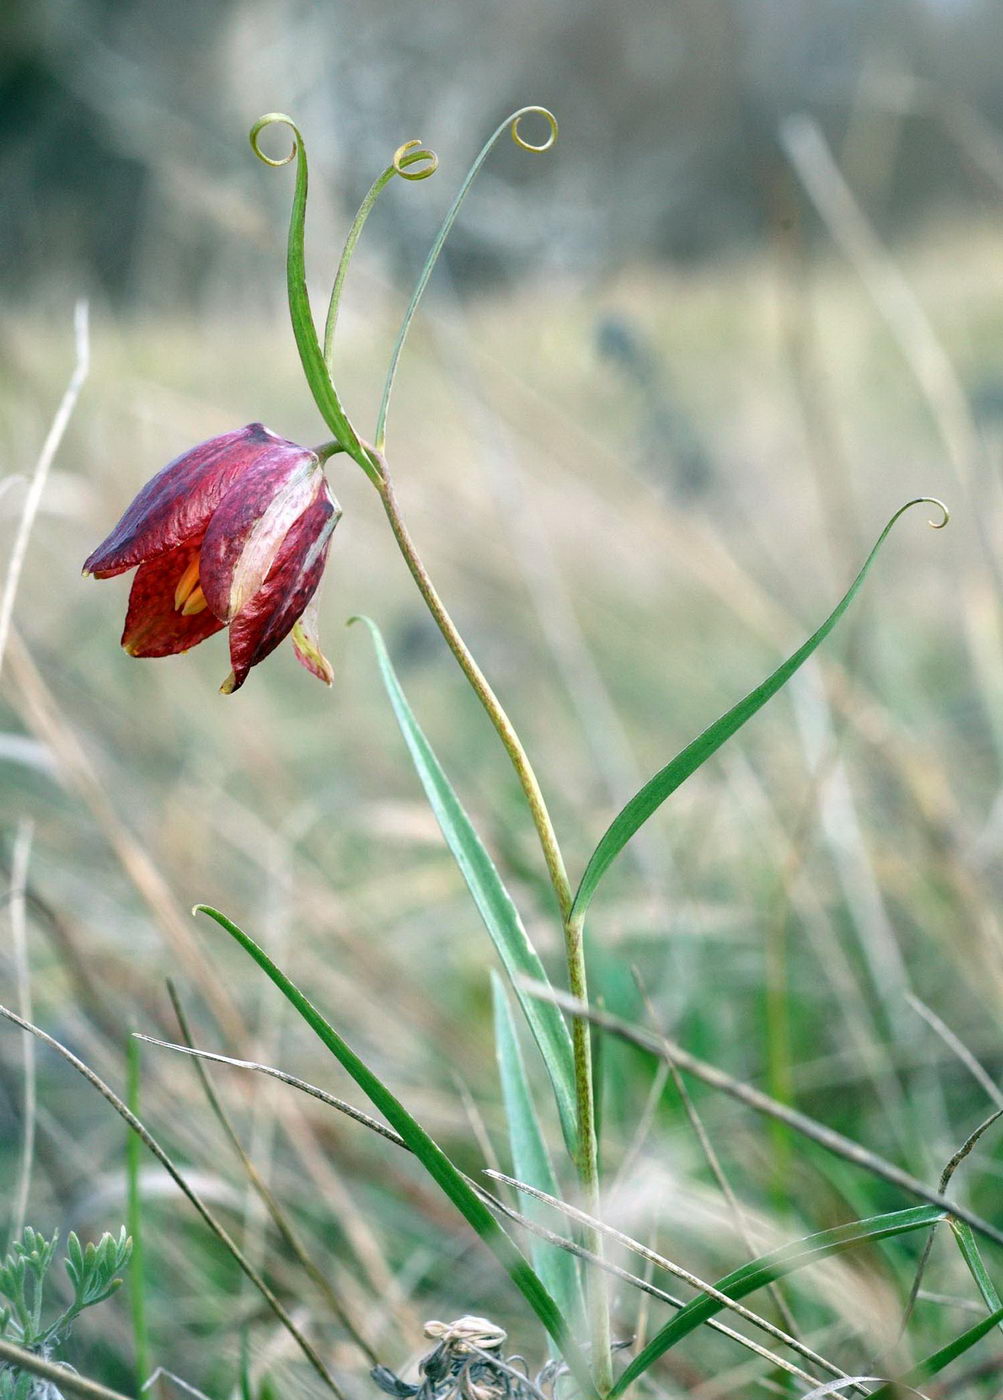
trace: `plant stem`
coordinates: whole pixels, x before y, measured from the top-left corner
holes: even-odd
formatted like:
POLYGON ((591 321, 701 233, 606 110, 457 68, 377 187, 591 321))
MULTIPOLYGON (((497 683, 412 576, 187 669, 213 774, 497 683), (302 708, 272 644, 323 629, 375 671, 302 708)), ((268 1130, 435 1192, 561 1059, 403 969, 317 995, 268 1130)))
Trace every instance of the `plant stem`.
MULTIPOLYGON (((578 1142, 578 1175, 588 1214, 601 1219, 601 1207, 591 1045, 591 1027, 585 1018, 576 1017, 572 1024, 573 1063, 577 1102, 578 1142)), ((605 1396, 613 1385, 608 1290, 605 1273, 599 1267, 586 1272, 587 1299, 592 1347, 594 1380, 601 1396, 605 1396)), ((583 1002, 588 1002, 587 982, 584 951, 584 916, 565 916, 564 930, 569 986, 581 988, 578 994, 583 1002)), ((605 1245, 602 1233, 593 1227, 585 1227, 586 1247, 600 1259, 604 1258, 605 1245)))
POLYGON ((483 673, 467 647, 433 585, 402 518, 386 462, 379 453, 382 480, 378 489, 392 530, 402 554, 424 600, 455 658, 494 726, 516 771, 531 813, 563 920, 569 916, 572 900, 572 893, 563 858, 546 804, 533 768, 515 729, 483 673))
MULTIPOLYGON (((573 896, 558 840, 536 775, 515 728, 463 640, 432 583, 400 513, 388 466, 382 453, 370 448, 369 453, 380 468, 379 493, 398 546, 425 602, 470 685, 481 702, 512 761, 532 815, 562 918, 570 991, 584 1003, 588 998, 583 936, 584 914, 572 917, 573 896)), ((577 1017, 572 1026, 573 1062, 576 1091, 578 1150, 575 1165, 588 1214, 598 1217, 601 1210, 589 1023, 577 1017)), ((594 1380, 601 1397, 612 1388, 609 1309, 605 1275, 599 1268, 588 1273, 587 1286, 594 1380)), ((602 1233, 590 1227, 586 1231, 588 1248, 601 1258, 605 1252, 602 1233)))

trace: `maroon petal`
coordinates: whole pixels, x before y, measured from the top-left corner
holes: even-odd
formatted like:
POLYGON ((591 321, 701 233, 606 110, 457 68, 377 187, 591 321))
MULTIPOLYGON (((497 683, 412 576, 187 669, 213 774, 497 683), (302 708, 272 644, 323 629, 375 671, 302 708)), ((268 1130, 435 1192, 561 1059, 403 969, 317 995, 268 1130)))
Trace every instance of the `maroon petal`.
POLYGON ((201 554, 200 579, 209 606, 221 619, 232 620, 261 588, 296 523, 319 494, 324 481, 315 452, 286 443, 261 455, 225 496, 214 513, 206 531, 201 554))
POLYGON ((199 541, 174 548, 141 565, 132 583, 122 645, 129 654, 136 657, 161 657, 186 651, 220 630, 225 625, 206 607, 187 615, 177 607, 176 594, 183 576, 199 555, 199 541))
POLYGON ((342 513, 321 476, 313 500, 288 533, 265 583, 230 623, 230 657, 233 670, 221 690, 230 694, 243 684, 251 668, 262 660, 286 637, 305 610, 318 586, 325 566, 332 532, 342 513))
POLYGON ((301 453, 305 450, 272 434, 260 423, 252 423, 237 431, 204 442, 173 460, 143 487, 110 535, 87 559, 83 571, 101 578, 111 577, 170 550, 204 532, 213 513, 228 490, 264 453, 283 452, 301 453))

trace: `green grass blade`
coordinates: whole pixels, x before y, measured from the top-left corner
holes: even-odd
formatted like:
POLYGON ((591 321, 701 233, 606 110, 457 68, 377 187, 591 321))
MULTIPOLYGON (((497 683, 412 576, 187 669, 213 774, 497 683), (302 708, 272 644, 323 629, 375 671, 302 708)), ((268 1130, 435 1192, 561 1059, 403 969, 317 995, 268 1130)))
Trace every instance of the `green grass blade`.
POLYGON ((984 1302, 991 1313, 997 1312, 1003 1309, 1003 1301, 986 1269, 972 1229, 966 1222, 952 1220, 951 1226, 963 1258, 973 1276, 984 1302))
POLYGON ((532 1031, 549 1074, 569 1155, 575 1158, 577 1141, 576 1106, 571 1039, 564 1019, 557 1007, 529 996, 521 984, 526 979, 548 981, 543 966, 528 937, 516 907, 413 714, 394 671, 383 639, 375 622, 362 617, 372 636, 381 675, 400 729, 421 782, 449 848, 467 884, 532 1031))
MULTIPOLYGON (((514 1176, 553 1195, 559 1195, 557 1183, 533 1101, 506 992, 497 973, 492 972, 492 990, 496 1049, 514 1176)), ((539 1276, 572 1326, 577 1326, 585 1311, 575 1260, 570 1254, 534 1237, 531 1247, 531 1258, 539 1276)), ((531 1197, 525 1206, 527 1214, 535 1218, 542 1213, 531 1197)))
MULTIPOLYGON (((888 1238, 928 1226, 944 1218, 944 1212, 933 1206, 921 1206, 881 1215, 817 1233, 774 1251, 737 1269, 716 1283, 717 1290, 736 1300, 807 1265, 865 1242, 888 1238)), ((682 1309, 656 1334, 616 1381, 608 1399, 615 1400, 665 1352, 721 1310, 723 1305, 716 1298, 705 1296, 693 1300, 682 1309)))
POLYGON ((943 1347, 918 1363, 906 1373, 880 1386, 871 1393, 870 1400, 893 1400, 901 1394, 901 1388, 918 1386, 937 1373, 973 1346, 998 1325, 1003 1324, 1003 1307, 1001 1307, 943 1347))
POLYGON ((942 522, 931 522, 936 529, 947 523, 948 509, 938 500, 922 497, 906 503, 891 517, 847 592, 815 633, 761 684, 696 738, 641 788, 614 819, 591 856, 575 897, 572 917, 583 917, 605 872, 629 840, 667 798, 780 690, 832 631, 855 598, 889 533, 900 516, 914 505, 924 503, 937 505, 945 514, 942 522))
POLYGON ((279 969, 266 952, 224 914, 207 905, 197 905, 194 910, 208 915, 250 955, 403 1139, 430 1175, 497 1258, 559 1348, 587 1400, 597 1397, 585 1358, 570 1332, 569 1325, 540 1279, 492 1213, 443 1152, 381 1080, 362 1061, 300 989, 279 969))

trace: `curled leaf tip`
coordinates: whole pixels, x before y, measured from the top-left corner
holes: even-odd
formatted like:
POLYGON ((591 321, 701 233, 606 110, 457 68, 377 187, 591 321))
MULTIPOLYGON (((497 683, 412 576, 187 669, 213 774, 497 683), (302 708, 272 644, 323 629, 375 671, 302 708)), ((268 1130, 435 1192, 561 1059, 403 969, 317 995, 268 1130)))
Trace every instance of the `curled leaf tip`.
POLYGON ((522 109, 514 114, 510 120, 510 132, 513 140, 521 149, 535 153, 543 153, 550 149, 556 142, 558 135, 558 123, 554 114, 544 107, 534 105, 522 109), (538 144, 527 141, 521 134, 519 129, 522 119, 529 115, 537 115, 542 117, 548 125, 548 134, 545 140, 538 144))
POLYGON ((273 112, 264 115, 255 122, 249 134, 250 144, 256 156, 266 164, 272 167, 281 167, 292 162, 296 156, 302 141, 301 133, 293 119, 284 113, 273 112), (291 131, 293 138, 292 146, 289 154, 281 158, 271 158, 261 148, 259 139, 263 129, 274 124, 284 125, 291 131))
POLYGON ((437 154, 430 149, 421 147, 421 141, 416 139, 404 143, 395 151, 392 161, 393 170, 404 179, 415 181, 426 179, 435 173, 439 163, 437 154), (427 162, 422 169, 415 170, 409 168, 421 161, 427 162))
POLYGON ((919 498, 924 502, 935 506, 942 512, 942 517, 939 521, 931 519, 927 522, 932 529, 942 529, 948 524, 951 518, 951 513, 949 507, 939 498, 928 497, 926 498, 919 498))

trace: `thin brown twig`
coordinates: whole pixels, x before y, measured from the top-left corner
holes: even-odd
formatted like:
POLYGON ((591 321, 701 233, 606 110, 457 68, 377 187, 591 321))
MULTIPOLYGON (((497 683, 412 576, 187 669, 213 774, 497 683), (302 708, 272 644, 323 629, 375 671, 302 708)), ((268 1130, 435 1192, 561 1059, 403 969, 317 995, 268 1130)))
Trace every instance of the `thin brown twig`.
MULTIPOLYGON (((372 1366, 377 1364, 378 1358, 367 1340, 361 1333, 337 1296, 323 1272, 310 1257, 277 1199, 241 1142, 231 1119, 212 1083, 201 1057, 194 1056, 195 1066, 204 1094, 216 1119, 239 1159, 249 1182, 263 1203, 284 1242, 315 1286, 331 1311, 372 1366)), ((168 978, 167 991, 186 1046, 191 1050, 193 1046, 188 1019, 172 982, 168 978)))
MULTIPOLYGON (((673 1083, 691 1126, 714 1178, 725 1199, 736 1229, 752 1260, 757 1256, 758 1251, 746 1224, 745 1214, 733 1190, 687 1087, 674 1061, 669 1057, 658 1066, 672 1076, 673 1083)), ((792 1334, 796 1332, 796 1322, 778 1283, 774 1280, 767 1286, 785 1329, 792 1334)), ((634 966, 631 971, 649 1019, 654 1023, 655 1018, 654 1008, 641 979, 639 969, 634 966)))
POLYGON ((590 1021, 622 1039, 662 1059, 674 1060, 680 1069, 761 1114, 781 1121, 833 1154, 860 1166, 886 1181, 964 1221, 993 1242, 1003 1246, 1003 1231, 960 1204, 929 1188, 920 1180, 859 1144, 692 1055, 676 1042, 584 1004, 558 989, 540 983, 526 982, 527 989, 542 999, 549 999, 573 1016, 590 1021))
POLYGON ((760 1316, 708 1282, 608 1224, 590 1217, 586 1212, 543 1191, 502 1173, 490 1170, 485 1174, 547 1204, 577 1223, 590 1226, 655 1266, 664 1270, 748 1321, 834 1376, 845 1378, 846 1372, 813 1351, 794 1336, 760 1316))
MULTIPOLYGON (((409 1152, 410 1148, 398 1134, 347 1103, 299 1078, 276 1068, 158 1039, 135 1032, 136 1039, 184 1054, 265 1074, 320 1100, 409 1152)), ((475 1181, 465 1178, 489 1206, 544 1240, 592 1264, 609 1275, 623 1280, 678 1309, 685 1305, 682 1301, 584 1247, 547 1229, 505 1204, 475 1181)), ((776 1366, 791 1370, 790 1364, 722 1324, 709 1320, 708 1325, 755 1351, 776 1366)), ((783 1341, 806 1358, 832 1374, 840 1376, 844 1373, 793 1338, 780 1334, 783 1341)), ((768 1332, 780 1332, 763 1319, 729 1300, 728 1304, 768 1332)), ((792 1373, 814 1384, 814 1378, 793 1368, 792 1373)), ((713 1286, 699 1282, 694 1285, 709 1291, 713 1286)), ((491 1172, 493 1176, 506 1181, 502 1174, 491 1172)), ((688 1281, 696 1276, 684 1275, 688 1281)))
POLYGON ((0 1338, 0 1361, 36 1375, 70 1394, 85 1400, 132 1400, 132 1398, 99 1383, 88 1379, 61 1365, 48 1361, 8 1340, 0 1338))
MULTIPOLYGON (((1003 1116, 1002 1106, 982 1122, 969 1136, 961 1146, 952 1156, 946 1165, 940 1179, 939 1188, 941 1192, 945 1191, 955 1171, 962 1161, 968 1156, 984 1133, 1003 1116)), ((914 1281, 904 1310, 902 1320, 896 1340, 896 1344, 900 1341, 908 1326, 920 1293, 922 1282, 931 1253, 936 1235, 935 1228, 930 1228, 925 1244, 917 1265, 914 1281)))

